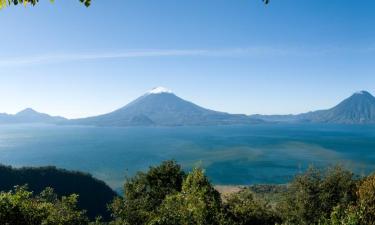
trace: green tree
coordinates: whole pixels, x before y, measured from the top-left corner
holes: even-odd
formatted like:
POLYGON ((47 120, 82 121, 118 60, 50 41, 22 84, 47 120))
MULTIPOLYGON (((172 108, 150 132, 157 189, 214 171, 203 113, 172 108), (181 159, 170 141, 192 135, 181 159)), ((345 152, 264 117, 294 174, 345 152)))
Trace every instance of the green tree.
POLYGON ((369 176, 363 180, 358 189, 358 204, 357 211, 361 212, 361 223, 364 224, 374 225, 375 223, 375 174, 369 176))
POLYGON ((226 222, 223 217, 222 210, 222 205, 220 195, 211 184, 201 169, 194 169, 186 178, 183 184, 181 192, 167 196, 160 207, 156 215, 150 223, 150 224, 155 225, 213 225, 222 224, 226 222))
POLYGON ((303 174, 296 176, 290 185, 288 193, 285 200, 279 206, 285 221, 288 224, 296 224, 303 225, 318 224, 328 220, 335 207, 341 204, 345 206, 352 204, 356 199, 355 191, 356 189, 356 180, 352 172, 346 170, 339 166, 338 166, 322 171, 312 167, 303 174))
POLYGON ((146 173, 142 172, 137 173, 133 178, 129 178, 125 183, 124 188, 124 199, 118 198, 112 203, 110 207, 113 213, 113 215, 119 223, 126 224, 137 225, 146 224, 154 215, 156 210, 167 195, 181 191, 182 184, 185 174, 182 170, 180 165, 179 165, 174 161, 165 161, 159 166, 150 168, 146 173))
POLYGON ((26 187, 22 186, 23 187, 16 187, 14 191, 4 192, 0 192, 0 224, 5 225, 83 225, 88 224, 88 219, 85 215, 85 212, 77 209, 76 205, 78 197, 77 195, 71 195, 66 197, 58 198, 51 188, 48 188, 38 195, 34 197, 32 192, 28 191, 26 187))
POLYGON ((266 225, 280 223, 281 219, 276 215, 276 213, 268 203, 262 199, 255 198, 253 193, 249 189, 245 189, 240 192, 232 194, 228 197, 224 205, 225 209, 226 215, 230 220, 232 224, 241 225, 266 225))

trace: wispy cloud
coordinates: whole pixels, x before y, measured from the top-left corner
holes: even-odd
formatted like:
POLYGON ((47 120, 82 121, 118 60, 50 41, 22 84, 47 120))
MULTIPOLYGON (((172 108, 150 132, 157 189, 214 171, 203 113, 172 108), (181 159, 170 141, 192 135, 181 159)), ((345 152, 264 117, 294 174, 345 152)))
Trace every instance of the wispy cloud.
POLYGON ((46 54, 17 57, 0 57, 0 67, 26 66, 29 65, 44 64, 68 62, 80 61, 99 60, 121 59, 134 58, 159 57, 192 57, 196 56, 209 57, 231 57, 251 55, 255 56, 268 55, 276 55, 285 54, 286 52, 280 49, 262 48, 232 48, 230 49, 160 49, 138 50, 131 50, 108 52, 98 52, 84 53, 80 52, 68 53, 62 53, 46 54))
POLYGON ((217 49, 159 49, 137 50, 131 50, 107 52, 83 52, 61 53, 47 54, 33 55, 18 57, 0 57, 0 67, 13 67, 57 63, 85 61, 121 59, 156 57, 267 57, 296 56, 316 56, 339 52, 342 50, 334 48, 306 49, 307 48, 285 48, 263 47, 250 47, 248 48, 239 48, 217 49))

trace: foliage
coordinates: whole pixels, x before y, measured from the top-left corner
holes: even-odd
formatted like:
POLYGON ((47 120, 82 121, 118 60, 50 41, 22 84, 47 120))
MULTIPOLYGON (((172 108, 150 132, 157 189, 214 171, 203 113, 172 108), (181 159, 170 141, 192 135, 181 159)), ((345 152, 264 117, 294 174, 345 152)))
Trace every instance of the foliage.
POLYGON ((155 218, 149 223, 153 225, 187 225, 200 224, 211 225, 223 223, 221 210, 222 208, 220 195, 214 188, 208 180, 201 169, 195 169, 188 175, 183 184, 181 192, 167 196, 160 208, 155 218))
MULTIPOLYGON (((25 4, 23 5, 32 4, 30 5, 34 6, 40 1, 38 0, 0 0, 0 9, 6 7, 8 5, 12 5, 25 4)), ((91 0, 78 0, 81 2, 87 7, 89 7, 91 4, 91 0)), ((267 4, 271 1, 269 0, 261 0, 266 4, 267 4)), ((50 0, 50 2, 54 2, 56 0, 50 0)))
POLYGON ((54 194, 53 189, 47 188, 37 196, 34 197, 32 193, 27 190, 25 186, 20 187, 16 187, 14 191, 4 192, 0 192, 0 224, 9 225, 41 225, 39 224, 48 225, 83 225, 88 224, 88 219, 85 215, 85 212, 78 210, 76 205, 78 197, 79 196, 74 194, 66 197, 58 198, 56 194, 54 194))
POLYGON ((346 206, 344 205, 340 205, 336 206, 331 214, 330 220, 328 220, 323 224, 332 225, 358 225, 363 224, 359 221, 361 221, 362 213, 357 206, 353 205, 346 206))
POLYGON ((182 170, 180 165, 179 165, 174 161, 165 161, 159 166, 150 168, 148 172, 139 172, 132 178, 128 178, 124 186, 124 193, 125 195, 123 199, 117 198, 110 207, 117 221, 120 221, 125 224, 137 225, 144 224, 151 219, 162 202, 167 195, 181 191, 183 181, 185 174, 182 170))
POLYGON ((361 212, 360 219, 362 224, 375 224, 375 174, 374 174, 370 176, 369 176, 363 180, 358 189, 358 207, 357 205, 358 210, 356 210, 361 212))
POLYGON ((12 190, 14 186, 18 185, 19 186, 27 184, 30 189, 35 192, 38 193, 49 187, 53 188, 58 196, 67 196, 75 193, 80 196, 79 200, 77 204, 79 208, 87 210, 88 216, 93 219, 97 216, 102 216, 104 220, 110 220, 110 214, 106 206, 117 196, 115 192, 103 182, 98 180, 87 174, 79 172, 75 172, 59 169, 52 167, 24 168, 20 168, 18 169, 0 165, 0 187, 0 191, 8 191, 12 190))
POLYGON ((342 168, 342 167, 337 166, 323 171, 311 167, 307 172, 296 177, 292 183, 290 184, 289 191, 285 197, 285 201, 279 204, 279 208, 286 224, 298 224, 302 225, 323 223, 329 219, 334 208, 340 204, 347 206, 351 204, 355 201, 356 180, 353 173, 342 168))
MULTIPOLYGON (((14 190, 0 193, 0 225, 11 225, 63 225, 67 224, 80 225, 198 225, 270 225, 278 224, 291 225, 375 225, 375 174, 359 180, 353 173, 338 166, 323 170, 312 168, 301 174, 297 175, 289 185, 255 185, 230 195, 223 200, 205 175, 202 169, 195 169, 186 176, 181 167, 174 161, 165 161, 160 166, 152 167, 146 172, 139 172, 133 177, 127 179, 124 185, 124 197, 115 199, 110 206, 114 220, 110 222, 103 222, 99 219, 91 223, 83 210, 79 209, 78 195, 70 194, 66 197, 59 197, 62 193, 55 192, 49 187, 38 195, 34 195, 24 187, 19 187, 14 190), (266 196, 276 194, 283 197, 271 198, 266 196)), ((20 179, 26 180, 33 184, 33 188, 38 189, 51 182, 58 187, 62 185, 65 189, 68 183, 74 183, 78 180, 70 180, 61 175, 50 175, 57 169, 51 168, 27 169, 14 170, 8 167, 0 167, 0 181, 0 186, 7 188, 5 183, 21 183, 20 179), (54 176, 62 182, 54 184, 54 176), (38 186, 40 182, 44 184, 38 186)), ((89 192, 91 200, 91 204, 95 205, 99 190, 91 190, 89 186, 85 186, 83 191, 77 186, 73 186, 81 193, 89 192)), ((85 180, 80 173, 79 181, 85 180)), ((74 177, 74 173, 68 175, 74 177)))
POLYGON ((256 199, 253 193, 250 189, 245 189, 238 193, 235 193, 229 196, 225 204, 225 211, 227 216, 233 224, 244 225, 264 225, 280 223, 281 220, 274 210, 267 202, 262 199, 256 199))
MULTIPOLYGON (((39 4, 39 0, 0 0, 0 9, 5 7, 9 5, 16 5, 21 4, 25 5, 25 6, 29 4, 33 6, 35 6, 38 2, 39 4)), ((78 0, 81 2, 87 7, 89 7, 91 3, 91 0, 78 0)), ((54 0, 50 0, 50 2, 54 2, 54 0)))

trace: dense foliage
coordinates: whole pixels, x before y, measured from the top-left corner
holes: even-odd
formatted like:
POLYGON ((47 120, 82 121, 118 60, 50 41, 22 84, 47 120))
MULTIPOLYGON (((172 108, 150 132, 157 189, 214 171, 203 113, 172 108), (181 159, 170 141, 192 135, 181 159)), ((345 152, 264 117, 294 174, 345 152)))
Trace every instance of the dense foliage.
POLYGON ((110 214, 106 206, 117 196, 115 192, 103 182, 94 178, 90 175, 79 172, 73 172, 52 167, 28 168, 22 168, 18 169, 0 165, 0 191, 8 191, 12 190, 14 186, 21 186, 26 184, 30 190, 36 193, 42 192, 45 188, 49 187, 53 188, 56 194, 60 196, 67 196, 72 194, 76 194, 79 196, 79 200, 77 204, 79 208, 87 210, 87 213, 90 218, 94 218, 100 215, 106 220, 110 219, 110 214))
POLYGON ((313 168, 311 168, 303 174, 296 177, 289 187, 289 192, 286 196, 285 201, 280 204, 281 211, 285 221, 289 224, 320 224, 328 220, 335 207, 341 205, 349 205, 355 202, 356 196, 355 194, 357 181, 352 173, 340 167, 334 167, 323 171, 313 168))
POLYGON ((282 222, 280 218, 268 202, 263 199, 256 198, 253 192, 248 189, 244 189, 242 192, 231 194, 224 205, 227 219, 233 224, 244 225, 250 224, 255 225, 274 224, 282 222))
MULTIPOLYGON (((18 224, 33 225, 39 224, 62 225, 66 224, 127 225, 272 225, 276 224, 283 225, 375 225, 375 175, 360 178, 344 168, 338 166, 326 169, 310 168, 305 172, 296 176, 290 184, 278 186, 272 185, 259 185, 243 188, 239 191, 222 197, 205 175, 202 169, 194 169, 187 175, 175 161, 167 161, 156 167, 151 167, 147 172, 139 172, 133 177, 127 179, 124 185, 124 196, 116 198, 109 207, 113 217, 110 222, 95 221, 90 223, 84 211, 78 208, 77 203, 78 195, 73 194, 66 197, 59 197, 49 187, 36 196, 23 187, 19 187, 12 191, 0 193, 0 224, 18 224)), ((95 205, 96 192, 89 191, 95 205)))
POLYGON ((85 212, 78 209, 76 205, 78 196, 74 194, 66 197, 58 198, 51 188, 47 188, 37 196, 33 196, 32 192, 28 191, 25 187, 16 187, 14 191, 0 193, 0 224, 5 225, 38 225, 42 224, 49 225, 81 225, 88 224, 88 219, 85 215, 85 212))
POLYGON ((180 192, 173 194, 167 196, 158 210, 156 215, 149 224, 156 225, 165 225, 188 224, 220 224, 221 220, 222 205, 221 202, 220 195, 208 180, 201 169, 195 169, 187 176, 182 185, 182 189, 180 192))
POLYGON ((120 224, 127 224, 136 225, 145 224, 151 220, 155 215, 156 211, 167 195, 173 194, 177 192, 181 191, 183 179, 184 179, 185 175, 180 166, 173 161, 167 161, 156 167, 151 167, 147 173, 141 172, 138 173, 132 178, 127 179, 124 186, 124 199, 117 198, 111 206, 111 208, 116 219, 120 224))

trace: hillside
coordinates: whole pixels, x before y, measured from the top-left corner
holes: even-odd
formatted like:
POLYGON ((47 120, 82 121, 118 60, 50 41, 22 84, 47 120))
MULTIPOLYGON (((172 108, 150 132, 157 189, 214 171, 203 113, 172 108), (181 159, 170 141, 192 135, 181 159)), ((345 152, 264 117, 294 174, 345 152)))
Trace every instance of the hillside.
POLYGON ((87 210, 87 213, 90 218, 94 218, 100 214, 106 220, 110 219, 110 215, 107 209, 107 204, 111 202, 116 195, 114 191, 103 182, 92 177, 91 175, 79 172, 74 172, 52 167, 26 168, 26 167, 17 169, 7 166, 0 165, 0 191, 7 191, 12 190, 14 186, 18 185, 19 186, 27 184, 28 188, 35 193, 39 193, 47 187, 52 187, 59 196, 66 196, 75 193, 79 195, 79 199, 78 206, 82 209, 87 210))
POLYGON ((375 97, 366 91, 360 91, 355 93, 351 96, 341 102, 337 105, 329 109, 325 110, 321 110, 295 115, 256 115, 250 116, 255 119, 260 119, 271 122, 299 122, 322 123, 349 124, 375 124, 375 97))

